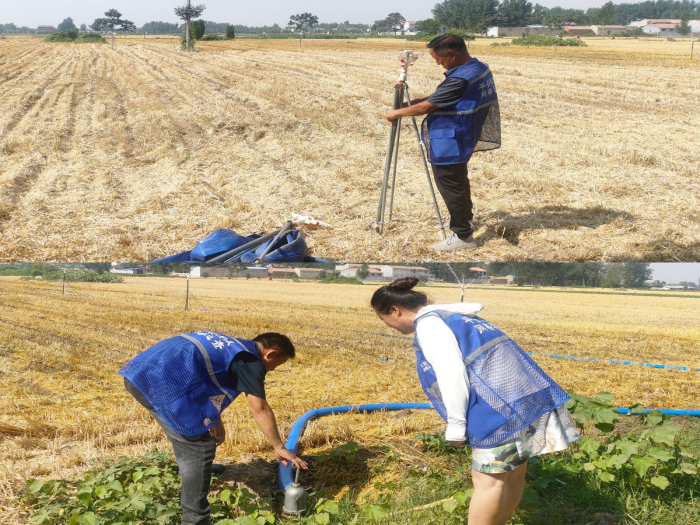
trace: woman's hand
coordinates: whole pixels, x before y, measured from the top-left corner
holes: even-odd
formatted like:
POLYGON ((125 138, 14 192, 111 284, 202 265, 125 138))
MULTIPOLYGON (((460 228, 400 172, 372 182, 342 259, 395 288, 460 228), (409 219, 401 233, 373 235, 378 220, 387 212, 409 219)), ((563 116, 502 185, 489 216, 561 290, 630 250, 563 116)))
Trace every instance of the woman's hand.
POLYGON ((221 445, 225 441, 226 435, 225 428, 221 420, 209 429, 211 436, 215 439, 217 447, 221 445))
POLYGON ((307 463, 292 453, 284 447, 275 449, 275 454, 278 460, 280 460, 287 467, 291 461, 298 469, 307 470, 308 468, 307 463))

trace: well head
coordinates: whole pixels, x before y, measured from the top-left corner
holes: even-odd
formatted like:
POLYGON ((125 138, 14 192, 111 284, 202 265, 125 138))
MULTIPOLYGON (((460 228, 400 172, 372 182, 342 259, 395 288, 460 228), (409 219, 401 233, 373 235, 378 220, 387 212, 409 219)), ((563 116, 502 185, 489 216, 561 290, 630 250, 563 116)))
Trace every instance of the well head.
POLYGON ((306 511, 307 503, 305 489, 299 485, 295 483, 285 488, 285 496, 283 508, 283 512, 291 516, 297 516, 306 511))

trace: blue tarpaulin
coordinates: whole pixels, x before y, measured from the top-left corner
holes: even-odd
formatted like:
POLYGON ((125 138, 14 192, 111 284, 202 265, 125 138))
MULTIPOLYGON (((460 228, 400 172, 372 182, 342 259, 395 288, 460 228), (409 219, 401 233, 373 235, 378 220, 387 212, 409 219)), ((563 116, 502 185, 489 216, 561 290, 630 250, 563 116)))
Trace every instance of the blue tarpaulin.
MULTIPOLYGON (((225 229, 219 229, 206 237, 197 244, 193 250, 180 253, 153 261, 155 263, 204 263, 220 255, 251 242, 262 236, 260 235, 242 236, 231 230, 225 229)), ((265 262, 328 262, 305 255, 308 247, 300 231, 296 229, 289 230, 277 240, 265 257, 265 262)), ((254 262, 274 239, 262 244, 253 250, 244 253, 227 262, 238 262, 249 263, 254 262)))

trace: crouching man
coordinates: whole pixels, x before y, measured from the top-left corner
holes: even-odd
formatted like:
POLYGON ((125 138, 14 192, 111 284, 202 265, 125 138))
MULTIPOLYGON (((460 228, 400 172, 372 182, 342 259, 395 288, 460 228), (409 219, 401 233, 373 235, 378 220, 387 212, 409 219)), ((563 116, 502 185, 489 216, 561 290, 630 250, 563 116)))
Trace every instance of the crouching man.
POLYGON ((295 356, 295 348, 287 336, 276 333, 264 333, 249 341, 207 331, 202 331, 166 339, 138 355, 118 372, 124 377, 126 390, 155 418, 172 444, 182 480, 181 504, 183 512, 182 525, 209 525, 210 508, 207 498, 216 448, 225 441, 225 429, 220 414, 241 393, 245 394, 256 423, 273 447, 277 458, 285 464, 293 463, 297 468, 307 469, 306 463, 286 449, 279 433, 274 413, 266 400, 264 383, 266 374, 295 356))

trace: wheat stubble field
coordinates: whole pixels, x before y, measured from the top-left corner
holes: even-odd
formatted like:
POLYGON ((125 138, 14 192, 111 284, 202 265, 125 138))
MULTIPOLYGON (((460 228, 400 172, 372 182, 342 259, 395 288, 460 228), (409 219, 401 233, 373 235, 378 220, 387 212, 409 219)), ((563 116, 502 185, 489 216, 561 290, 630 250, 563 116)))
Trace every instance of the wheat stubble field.
MULTIPOLYGON (((274 281, 200 280, 192 282, 192 290, 208 309, 208 313, 192 301, 193 311, 162 309, 184 290, 184 279, 128 278, 124 284, 72 284, 64 297, 56 283, 29 282, 3 277, 0 281, 0 378, 4 394, 0 399, 0 523, 11 525, 28 522, 15 499, 27 478, 54 479, 78 476, 104 458, 140 455, 155 447, 170 450, 160 430, 125 391, 116 371, 133 356, 163 338, 204 328, 250 339, 265 330, 287 333, 296 344, 299 358, 267 376, 268 397, 284 433, 308 409, 348 404, 425 401, 417 380, 410 340, 396 336, 378 320, 367 304, 376 286, 330 285, 274 281)), ((697 296, 679 297, 510 290, 478 287, 468 289, 466 300, 484 303, 483 317, 503 329, 529 351, 700 367, 697 296)), ((564 387, 590 396, 604 389, 615 394, 618 407, 640 402, 651 407, 697 409, 700 372, 637 367, 534 357, 564 387)), ((436 413, 420 412, 327 417, 310 424, 301 443, 305 454, 326 451, 352 439, 364 447, 410 440, 420 431, 439 431, 444 427, 436 413)), ((217 453, 224 463, 236 462, 242 454, 257 454, 269 461, 272 457, 243 400, 238 400, 224 415, 229 437, 217 453)), ((459 288, 424 288, 436 304, 458 301, 459 288)), ((430 460, 412 447, 396 449, 401 461, 417 464, 430 460)), ((362 493, 371 490, 378 478, 353 488, 362 493)))
MULTIPOLYGON (((396 52, 408 46, 402 41, 240 41, 199 44, 197 53, 183 54, 173 40, 118 39, 114 52, 106 45, 47 44, 33 39, 0 39, 0 239, 3 261, 145 261, 185 250, 216 228, 231 228, 243 234, 273 230, 293 212, 314 215, 335 227, 306 234, 314 256, 335 260, 457 260, 474 255, 436 255, 428 248, 440 238, 412 130, 405 123, 396 194, 395 220, 381 238, 366 226, 375 217, 389 126, 382 116, 391 102, 397 70, 396 52)), ((490 48, 490 40, 472 43, 471 52, 492 66, 500 93, 503 123, 503 149, 475 156, 470 165, 481 260, 632 261, 695 261, 700 255, 700 132, 698 125, 700 62, 679 58, 686 42, 596 40, 587 49, 490 48)), ((443 74, 427 55, 414 66, 409 82, 414 96, 430 94, 443 74)))

